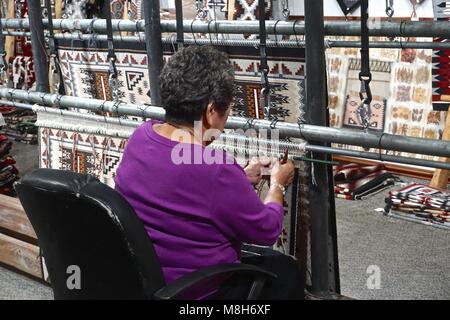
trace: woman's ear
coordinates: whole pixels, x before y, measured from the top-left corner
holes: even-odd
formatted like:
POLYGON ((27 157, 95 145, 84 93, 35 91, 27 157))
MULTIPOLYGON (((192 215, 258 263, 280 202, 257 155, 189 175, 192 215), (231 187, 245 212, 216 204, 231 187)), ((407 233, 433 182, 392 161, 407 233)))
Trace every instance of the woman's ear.
POLYGON ((202 120, 204 128, 208 129, 212 127, 213 123, 214 122, 213 117, 216 111, 213 103, 211 102, 210 102, 205 109, 203 113, 202 120))

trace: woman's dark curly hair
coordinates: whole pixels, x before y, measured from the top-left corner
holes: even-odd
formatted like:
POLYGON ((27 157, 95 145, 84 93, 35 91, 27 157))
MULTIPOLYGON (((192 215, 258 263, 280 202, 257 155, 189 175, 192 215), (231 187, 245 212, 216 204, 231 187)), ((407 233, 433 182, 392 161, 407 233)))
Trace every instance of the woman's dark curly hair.
POLYGON ((184 125, 192 125, 194 121, 200 120, 203 112, 209 103, 213 103, 219 112, 225 113, 231 103, 233 98, 234 80, 234 69, 227 55, 210 46, 189 46, 179 51, 167 62, 162 71, 160 78, 160 85, 162 105, 166 112, 166 121, 184 125))

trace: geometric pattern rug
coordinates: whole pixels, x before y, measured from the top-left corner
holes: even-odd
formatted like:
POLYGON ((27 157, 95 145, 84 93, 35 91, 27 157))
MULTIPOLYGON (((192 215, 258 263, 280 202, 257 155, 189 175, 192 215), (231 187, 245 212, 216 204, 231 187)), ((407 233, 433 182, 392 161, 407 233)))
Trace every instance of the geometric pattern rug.
MULTIPOLYGON (((304 67, 305 69, 303 50, 279 49, 268 50, 269 82, 271 86, 270 109, 271 118, 276 120, 297 123, 302 111, 304 103, 304 67)), ((105 100, 111 100, 111 95, 108 84, 108 69, 107 52, 104 48, 88 49, 86 43, 74 42, 74 45, 65 46, 66 42, 59 43, 59 55, 65 89, 67 95, 105 100)), ((259 104, 259 100, 261 88, 259 68, 259 55, 256 49, 251 50, 240 48, 221 48, 228 53, 234 66, 236 78, 236 91, 232 115, 238 115, 256 118, 264 118, 264 109, 259 104)), ((151 104, 150 87, 147 65, 147 57, 144 48, 116 48, 119 95, 121 101, 134 104, 151 104)), ((164 60, 167 61, 173 53, 171 48, 167 46, 164 52, 164 60)))

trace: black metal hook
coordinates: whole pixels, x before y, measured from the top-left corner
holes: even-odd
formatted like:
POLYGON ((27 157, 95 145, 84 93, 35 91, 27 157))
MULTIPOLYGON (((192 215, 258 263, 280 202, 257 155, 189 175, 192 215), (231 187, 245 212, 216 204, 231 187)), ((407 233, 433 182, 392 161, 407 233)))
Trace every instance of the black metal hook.
POLYGON ((247 127, 247 129, 252 129, 254 127, 254 123, 255 119, 253 118, 247 118, 247 121, 245 125, 244 124, 244 128, 247 127))
POLYGON ((273 118, 273 119, 270 124, 270 128, 273 130, 276 129, 276 126, 279 121, 277 118, 273 118))
POLYGON ((195 45, 197 45, 197 43, 193 28, 193 23, 194 25, 195 20, 192 20, 191 25, 190 24, 191 31, 194 41, 195 45))
POLYGON ((278 49, 279 46, 278 39, 277 28, 277 24, 282 20, 277 20, 274 25, 274 32, 275 40, 275 44, 278 49))

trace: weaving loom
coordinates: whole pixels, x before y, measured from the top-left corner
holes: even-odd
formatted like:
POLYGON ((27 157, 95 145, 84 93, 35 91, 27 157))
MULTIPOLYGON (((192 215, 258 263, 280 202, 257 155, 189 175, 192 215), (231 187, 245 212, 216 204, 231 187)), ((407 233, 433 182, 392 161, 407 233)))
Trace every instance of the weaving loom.
MULTIPOLYGON (((361 48, 328 49, 328 88, 322 86, 325 82, 325 67, 314 58, 323 56, 323 2, 305 1, 305 21, 291 21, 288 1, 248 0, 219 0, 189 1, 190 13, 198 14, 195 23, 191 22, 191 31, 186 31, 186 13, 183 33, 179 14, 176 22, 177 36, 163 47, 163 56, 159 55, 159 31, 149 31, 149 25, 158 21, 158 7, 162 19, 174 20, 173 8, 160 8, 157 1, 131 0, 64 0, 63 19, 93 19, 89 27, 81 25, 90 21, 76 21, 72 28, 60 27, 67 36, 66 40, 56 40, 58 63, 65 92, 57 90, 63 96, 41 96, 35 92, 3 92, 3 99, 19 100, 24 108, 29 108, 28 103, 47 104, 32 106, 37 116, 41 167, 91 174, 113 187, 115 174, 130 136, 146 117, 162 118, 162 111, 154 111, 151 105, 160 105, 155 75, 160 71, 159 61, 167 62, 176 50, 199 39, 209 41, 229 54, 236 74, 234 98, 231 115, 248 119, 229 119, 228 128, 258 129, 245 136, 236 131, 228 129, 209 147, 227 150, 244 167, 252 156, 282 157, 287 149, 296 166, 294 182, 287 190, 284 200, 284 221, 281 235, 274 246, 277 251, 296 257, 302 271, 312 270, 310 284, 314 292, 339 292, 339 277, 333 179, 329 159, 333 153, 378 160, 432 166, 431 162, 412 162, 419 159, 439 159, 430 155, 417 155, 412 152, 440 155, 446 151, 443 141, 431 141, 427 147, 419 147, 425 140, 403 139, 390 134, 432 139, 440 139, 445 115, 432 109, 432 103, 446 95, 445 68, 448 53, 443 49, 431 56, 431 50, 405 48, 415 41, 406 40, 408 44, 400 50, 374 49, 368 67, 368 32, 363 31, 368 7, 368 1, 338 1, 345 16, 361 6, 361 37, 336 37, 337 40, 361 40, 361 48), (305 107, 305 53, 303 49, 284 48, 283 42, 304 44, 308 53, 308 108, 305 107), (262 132, 269 127, 279 129, 292 138, 273 141, 262 132), (258 39, 250 44, 231 46, 229 39, 258 39), (92 38, 87 41, 67 40, 82 36, 92 38), (328 143, 338 141, 334 146, 345 150, 331 149, 328 143), (254 24, 245 23, 259 21, 259 36, 254 24), (135 25, 127 20, 146 19, 135 25), (327 111, 325 97, 327 88, 329 97, 327 111), (248 34, 247 26, 253 28, 252 35, 248 34), (228 45, 220 48, 219 39, 228 45), (326 126, 346 129, 336 131, 326 126), (362 80, 361 76, 370 76, 370 80, 362 80), (124 19, 123 24, 111 19, 124 19), (348 149, 366 152, 351 153, 348 149), (230 20, 216 24, 217 20, 230 20), (436 89, 430 90, 432 81, 436 89)), ((412 185, 397 192, 391 192, 387 201, 392 215, 415 216, 426 222, 449 227, 449 196, 441 190, 428 190, 426 186, 412 185)), ((348 199, 362 199, 392 185, 396 179, 381 165, 371 166, 336 166, 334 174, 336 196, 348 199)), ((29 39, 24 38, 16 43, 16 56, 11 63, 11 87, 29 89, 34 85, 34 73, 29 39)), ((3 108, 8 125, 22 135, 7 134, 23 141, 35 141, 34 122, 27 112, 18 116, 17 110, 3 108)), ((340 22, 327 21, 325 31, 332 34, 349 33, 340 22)), ((399 23, 399 35, 420 33, 414 24, 399 23)), ((262 199, 267 192, 268 185, 266 180, 254 189, 262 199)), ((17 6, 20 17, 26 17, 26 0, 19 0, 17 6)), ((385 42, 388 48, 398 40, 378 37, 370 40, 385 42)), ((174 31, 174 21, 163 21, 164 32, 174 31)), ((417 18, 416 8, 425 0, 411 0, 413 16, 417 18)), ((388 27, 381 21, 380 34, 395 24, 390 13, 388 27)), ((447 12, 447 2, 439 1, 434 6, 447 12)), ((179 1, 176 8, 188 6, 186 1, 179 1)), ((42 73, 36 72, 38 86, 42 73)), ((46 29, 52 29, 51 22, 47 21, 46 29)), ((351 30, 355 22, 348 21, 351 30)), ((42 64, 35 64, 37 71, 42 64)))
MULTIPOLYGON (((61 168, 80 172, 95 173, 106 183, 112 184, 115 170, 121 158, 123 151, 119 146, 126 145, 126 139, 98 137, 94 138, 85 133, 78 133, 80 129, 62 130, 59 126, 56 118, 49 122, 41 117, 37 124, 41 129, 41 145, 44 149, 41 153, 41 166, 49 168, 61 168), (111 141, 115 146, 108 145, 107 140, 111 141)), ((112 99, 108 84, 108 65, 106 47, 90 49, 88 43, 78 41, 72 42, 58 41, 59 56, 65 89, 68 95, 106 100, 112 99)), ((301 119, 304 102, 304 58, 298 56, 299 51, 290 49, 272 49, 268 51, 268 77, 271 87, 270 112, 272 122, 281 121, 296 123, 301 119)), ((228 53, 234 66, 236 78, 235 95, 232 114, 257 119, 264 119, 264 108, 260 104, 261 85, 259 69, 259 56, 255 49, 233 48, 222 48, 228 53)), ((132 49, 119 43, 114 47, 117 58, 116 65, 118 76, 120 101, 143 105, 151 103, 150 86, 147 69, 147 55, 143 46, 136 46, 132 49)), ((287 254, 295 255, 295 236, 296 228, 291 226, 296 224, 299 203, 307 203, 304 189, 297 186, 288 190, 285 208, 285 221, 282 235, 276 245, 277 249, 287 254), (300 189, 303 193, 299 202, 300 189)), ((221 146, 234 155, 244 165, 243 155, 248 156, 250 149, 240 142, 236 141, 221 146)), ((173 53, 173 46, 164 46, 164 59, 168 60, 173 53)), ((263 149, 259 154, 280 156, 269 149, 263 149)), ((290 156, 300 158, 304 152, 291 150, 290 156)), ((303 165, 297 161, 297 166, 302 168, 299 172, 303 175, 303 165)), ((220 139, 215 143, 217 147, 224 141, 220 139)), ((67 123, 67 118, 58 121, 67 123)), ((134 120, 141 120, 133 116, 134 120)), ((262 197, 266 190, 262 190, 262 197)), ((92 127, 92 123, 86 126, 92 127)))
MULTIPOLYGON (((35 106, 34 109, 38 116, 37 126, 40 132, 40 167, 45 168, 68 170, 81 173, 88 173, 98 177, 103 182, 113 187, 115 172, 123 154, 128 138, 140 123, 139 121, 123 120, 111 118, 106 121, 103 116, 84 114, 80 119, 80 115, 74 112, 61 114, 56 110, 35 106)), ((302 144, 283 142, 272 144, 268 141, 231 134, 225 134, 213 143, 212 147, 227 150, 230 154, 234 155, 239 163, 244 165, 250 156, 264 155, 274 157, 278 157, 288 147, 290 159, 296 160, 304 155, 302 144)), ((296 246, 295 240, 297 217, 301 206, 307 205, 304 186, 300 185, 306 176, 302 163, 297 160, 296 183, 287 190, 285 201, 285 216, 282 234, 275 245, 274 248, 286 254, 294 255, 296 246)), ((263 198, 268 189, 266 184, 259 195, 263 198)))

